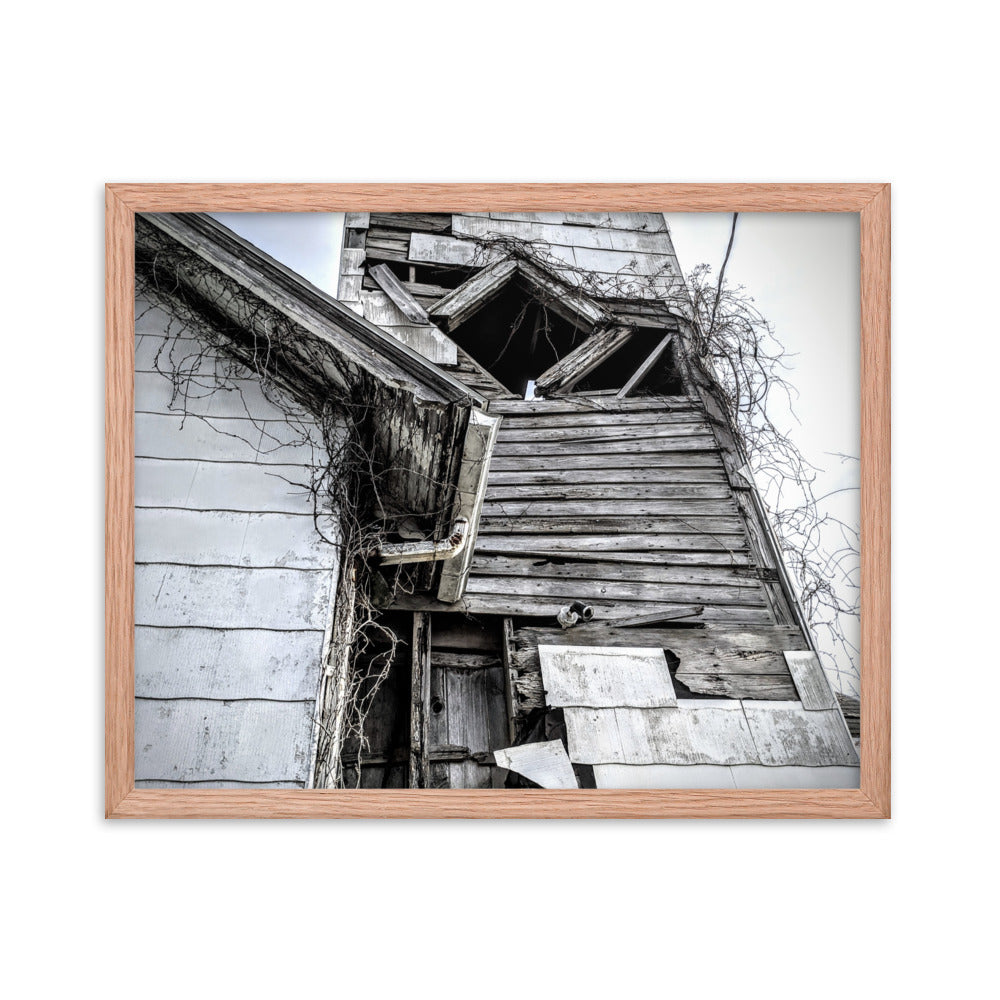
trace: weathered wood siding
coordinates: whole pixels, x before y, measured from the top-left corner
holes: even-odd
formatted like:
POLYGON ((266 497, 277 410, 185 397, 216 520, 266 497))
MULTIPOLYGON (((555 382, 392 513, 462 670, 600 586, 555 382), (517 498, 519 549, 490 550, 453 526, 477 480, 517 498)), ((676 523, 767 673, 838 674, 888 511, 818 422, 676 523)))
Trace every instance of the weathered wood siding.
POLYGON ((561 607, 577 599, 591 605, 598 620, 614 621, 695 604, 703 608, 697 620, 754 624, 776 623, 752 559, 745 523, 729 489, 717 443, 696 402, 685 397, 659 399, 522 402, 494 400, 490 412, 504 415, 491 463, 487 492, 466 592, 455 611, 553 619, 561 607))
MULTIPOLYGON (((136 775, 139 788, 196 784, 200 787, 304 787, 309 776, 315 700, 337 566, 337 549, 316 532, 310 484, 311 466, 324 462, 323 440, 309 416, 289 402, 263 390, 251 371, 220 359, 194 331, 178 327, 165 305, 143 300, 136 307, 136 775), (234 376, 219 387, 215 374, 220 365, 234 376)), ((330 517, 320 519, 328 538, 336 537, 330 517)))

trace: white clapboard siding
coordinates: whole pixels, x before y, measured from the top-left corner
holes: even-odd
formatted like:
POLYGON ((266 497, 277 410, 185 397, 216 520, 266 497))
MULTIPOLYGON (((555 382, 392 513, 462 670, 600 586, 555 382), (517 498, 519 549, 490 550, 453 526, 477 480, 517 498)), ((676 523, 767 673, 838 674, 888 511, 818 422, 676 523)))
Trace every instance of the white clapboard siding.
POLYGON ((822 766, 826 765, 855 766, 860 762, 840 710, 808 710, 782 702, 761 702, 745 701, 743 707, 762 764, 774 766, 794 765, 803 766, 822 766))
POLYGON ((184 417, 174 414, 157 414, 138 412, 135 419, 135 453, 138 458, 188 459, 194 456, 208 460, 249 462, 256 461, 261 437, 261 426, 249 420, 234 420, 230 419, 208 420, 193 416, 184 417))
POLYGON ((495 751, 494 757, 498 766, 514 771, 543 788, 554 789, 563 789, 579 787, 571 762, 561 741, 556 740, 546 742, 520 745, 495 751))
POLYGON ((303 412, 299 406, 270 387, 265 389, 257 378, 228 379, 219 384, 213 380, 186 380, 176 388, 173 380, 160 372, 140 372, 136 372, 135 383, 136 410, 140 412, 175 413, 215 417, 245 418, 252 415, 258 421, 269 419, 285 419, 290 412, 302 416, 303 412))
POLYGON ((137 627, 135 631, 135 680, 137 697, 162 699, 179 698, 198 698, 224 700, 257 698, 281 701, 304 701, 315 698, 319 671, 306 667, 320 662, 325 634, 319 630, 275 633, 262 629, 229 630, 198 628, 161 628, 137 627))
POLYGON ((134 783, 136 788, 170 788, 193 789, 251 789, 255 790, 276 789, 301 789, 306 787, 306 781, 249 782, 243 781, 176 781, 138 780, 134 783))
POLYGON ((677 708, 645 709, 623 708, 568 708, 564 709, 571 760, 578 763, 665 764, 717 764, 722 765, 760 762, 740 702, 719 700, 711 702, 681 702, 677 708))
POLYGON ((310 490, 311 468, 298 465, 288 465, 177 460, 141 459, 136 459, 135 486, 137 507, 170 507, 197 510, 237 510, 312 515, 315 501, 310 490))
POLYGON ((136 699, 136 779, 185 781, 200 780, 221 780, 245 782, 303 781, 307 778, 312 730, 313 702, 175 700, 169 701, 136 699))
POLYGON ((645 708, 676 706, 677 702, 663 648, 642 648, 540 645, 538 649, 546 701, 551 706, 575 706, 606 707, 627 706, 645 708))
MULTIPOLYGON (((193 566, 276 567, 331 570, 335 565, 338 553, 335 545, 321 537, 310 514, 250 513, 226 511, 200 511, 154 508, 137 508, 135 524, 135 558, 138 563, 181 563, 193 566)), ((327 527, 327 538, 334 529, 329 517, 324 517, 327 527)))
POLYGON ((183 566, 153 564, 135 566, 135 604, 136 624, 173 627, 258 628, 281 630, 322 629, 326 627, 333 571, 183 566))

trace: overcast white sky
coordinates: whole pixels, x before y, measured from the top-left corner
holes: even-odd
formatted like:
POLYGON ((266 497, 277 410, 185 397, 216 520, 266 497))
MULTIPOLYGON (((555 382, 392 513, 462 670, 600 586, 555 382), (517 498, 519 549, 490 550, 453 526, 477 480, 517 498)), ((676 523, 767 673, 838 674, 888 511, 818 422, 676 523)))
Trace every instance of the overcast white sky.
MULTIPOLYGON (((828 500, 828 512, 855 527, 859 522, 858 463, 842 461, 835 454, 859 455, 859 361, 860 323, 859 288, 859 220, 856 213, 749 213, 740 215, 726 277, 731 284, 744 284, 788 352, 789 381, 799 390, 792 415, 776 398, 771 419, 788 432, 808 460, 822 470, 816 482, 816 495, 843 490, 828 500)), ((328 293, 335 295, 344 216, 332 213, 218 213, 214 217, 328 293)), ((666 215, 682 270, 687 274, 698 263, 709 263, 717 273, 725 252, 732 218, 730 214, 672 213, 666 215)), ((843 657, 837 655, 819 635, 821 649, 836 661, 836 672, 848 669, 843 657)), ((857 622, 841 622, 853 641, 857 642, 857 622)))

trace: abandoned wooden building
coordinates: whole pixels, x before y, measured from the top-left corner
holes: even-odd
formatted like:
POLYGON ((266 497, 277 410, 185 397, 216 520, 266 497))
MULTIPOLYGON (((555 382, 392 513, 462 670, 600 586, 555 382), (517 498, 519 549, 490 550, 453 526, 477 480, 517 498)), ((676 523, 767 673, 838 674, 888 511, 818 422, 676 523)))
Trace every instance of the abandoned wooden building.
POLYGON ((139 786, 676 788, 857 787, 858 753, 819 660, 747 463, 710 373, 692 358, 684 282, 662 214, 467 213, 347 215, 337 298, 324 294, 206 216, 165 214, 136 220, 136 773, 139 786))

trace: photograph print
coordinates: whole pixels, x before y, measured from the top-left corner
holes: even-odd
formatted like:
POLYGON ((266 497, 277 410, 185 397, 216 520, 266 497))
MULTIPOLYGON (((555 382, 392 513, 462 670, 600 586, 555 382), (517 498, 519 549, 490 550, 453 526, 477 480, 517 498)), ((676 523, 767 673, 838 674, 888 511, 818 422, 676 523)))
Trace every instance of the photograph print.
POLYGON ((135 788, 342 789, 720 789, 859 788, 859 222, 854 213, 461 212, 137 214, 135 225, 135 788))

